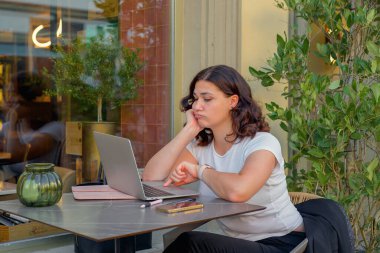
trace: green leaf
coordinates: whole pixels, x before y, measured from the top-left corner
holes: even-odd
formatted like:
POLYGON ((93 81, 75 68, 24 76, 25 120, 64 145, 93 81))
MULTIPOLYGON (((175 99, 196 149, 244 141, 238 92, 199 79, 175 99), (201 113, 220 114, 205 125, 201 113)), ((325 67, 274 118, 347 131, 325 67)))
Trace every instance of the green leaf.
POLYGON ((277 51, 278 55, 282 58, 284 55, 285 41, 278 33, 277 36, 277 51))
POLYGON ((265 69, 266 69, 267 72, 259 71, 261 70, 256 70, 255 68, 251 67, 249 67, 249 72, 250 70, 251 75, 261 80, 262 82, 265 78, 269 78, 268 73, 269 73, 273 72, 269 69, 267 68, 262 68, 265 69))
POLYGON ((350 187, 354 192, 360 193, 362 190, 362 183, 359 176, 355 175, 352 176, 348 179, 350 187))
POLYGON ((376 73, 378 65, 377 64, 377 60, 372 60, 371 63, 371 69, 372 73, 376 73))
POLYGON ((293 150, 298 150, 297 146, 294 142, 290 141, 289 142, 288 144, 290 149, 293 150))
POLYGON ((380 56, 380 51, 378 46, 372 41, 368 41, 366 44, 367 48, 370 53, 371 54, 375 56, 380 56))
POLYGON ((281 121, 280 126, 284 131, 288 132, 288 127, 283 121, 282 123, 281 121))
POLYGON ((288 109, 285 113, 285 117, 287 121, 290 121, 292 118, 292 112, 289 110, 288 109))
POLYGON ((367 24, 369 24, 374 20, 375 14, 376 14, 375 9, 371 9, 368 13, 366 18, 367 20, 367 24))
POLYGON ((273 103, 272 105, 273 101, 272 103, 266 103, 265 106, 268 111, 273 111, 273 103))
POLYGON ((307 153, 312 156, 318 158, 323 158, 325 156, 320 150, 316 148, 311 148, 313 149, 310 149, 307 153))
POLYGON ((358 140, 362 139, 363 137, 359 132, 355 132, 351 135, 351 139, 358 140))
POLYGON ((309 40, 306 38, 305 38, 302 45, 302 50, 303 54, 307 54, 307 53, 309 49, 309 40))
POLYGON ((254 68, 250 66, 249 67, 249 71, 251 75, 257 78, 259 78, 259 71, 258 71, 254 68))
POLYGON ((375 128, 374 132, 376 141, 379 142, 380 142, 380 125, 379 125, 375 128))
POLYGON ((279 119, 277 112, 270 112, 272 113, 268 113, 267 115, 271 120, 275 120, 279 119))
POLYGON ((366 168, 368 175, 367 173, 367 178, 372 182, 375 170, 376 169, 378 170, 379 161, 376 157, 375 159, 371 161, 372 162, 368 165, 367 170, 366 168))
POLYGON ((285 44, 285 41, 278 33, 276 37, 277 41, 277 44, 282 46, 282 48, 285 44))
POLYGON ((267 75, 263 77, 262 80, 261 84, 265 87, 268 87, 273 85, 274 83, 273 79, 268 75, 267 75))
POLYGON ((281 77, 282 79, 282 74, 280 73, 274 73, 272 76, 272 78, 276 80, 276 81, 280 81, 281 77))
POLYGON ((380 102, 379 101, 380 95, 380 83, 376 83, 372 85, 371 84, 371 89, 373 93, 376 103, 380 102))
POLYGON ((290 140, 294 142, 299 142, 298 134, 297 133, 293 133, 292 135, 291 133, 290 140))
POLYGON ((331 83, 329 86, 330 91, 331 90, 335 90, 335 89, 339 88, 340 84, 340 80, 336 80, 332 82, 331 83))

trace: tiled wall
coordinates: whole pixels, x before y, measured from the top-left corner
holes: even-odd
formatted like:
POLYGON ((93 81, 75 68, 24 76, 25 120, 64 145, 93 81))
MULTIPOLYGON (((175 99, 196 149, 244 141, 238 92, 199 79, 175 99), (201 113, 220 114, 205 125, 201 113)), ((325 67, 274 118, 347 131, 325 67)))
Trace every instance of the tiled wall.
POLYGON ((122 0, 120 23, 120 29, 121 38, 125 46, 138 49, 140 50, 140 54, 146 63, 145 67, 141 73, 141 77, 144 81, 143 85, 139 90, 137 99, 129 102, 122 106, 121 111, 121 123, 122 135, 131 139, 139 167, 144 167, 147 161, 164 145, 169 141, 170 119, 170 69, 169 65, 170 57, 170 0, 122 0))

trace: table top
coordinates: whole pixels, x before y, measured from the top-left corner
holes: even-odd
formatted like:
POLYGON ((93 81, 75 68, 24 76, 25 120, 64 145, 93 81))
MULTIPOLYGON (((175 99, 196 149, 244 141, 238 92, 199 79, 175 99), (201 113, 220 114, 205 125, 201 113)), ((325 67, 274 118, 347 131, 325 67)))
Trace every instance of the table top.
MULTIPOLYGON (((199 197, 196 199, 204 204, 204 209, 194 210, 172 214, 169 214, 157 211, 155 206, 142 209, 140 206, 143 202, 138 200, 93 200, 79 201, 74 199, 72 193, 65 193, 60 201, 56 205, 48 207, 27 207, 23 205, 17 200, 5 201, 1 202, 0 209, 15 214, 59 228, 93 240, 100 241, 130 236, 193 223, 209 221, 215 219, 264 209, 264 207, 242 203, 235 203, 229 202, 219 199, 204 197, 199 197)), ((165 200, 164 203, 174 201, 172 200, 165 200)))
POLYGON ((0 181, 0 195, 4 195, 15 194, 16 192, 17 185, 13 183, 11 183, 0 181))

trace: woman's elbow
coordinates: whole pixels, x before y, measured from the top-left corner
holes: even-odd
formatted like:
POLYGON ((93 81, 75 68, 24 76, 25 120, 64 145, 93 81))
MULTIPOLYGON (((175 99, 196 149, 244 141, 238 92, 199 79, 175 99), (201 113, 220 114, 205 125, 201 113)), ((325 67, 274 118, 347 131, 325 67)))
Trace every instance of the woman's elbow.
POLYGON ((244 192, 238 191, 231 191, 227 194, 226 198, 227 196, 226 200, 233 202, 240 203, 248 201, 251 197, 250 195, 244 192))
POLYGON ((148 174, 147 176, 144 172, 141 177, 142 181, 152 181, 152 180, 151 176, 150 178, 148 174))
POLYGON ((154 179, 154 173, 153 173, 148 169, 146 167, 142 170, 141 177, 143 181, 153 181, 154 179))
POLYGON ((158 179, 156 179, 157 175, 157 171, 156 171, 150 166, 150 162, 148 162, 143 170, 142 169, 141 177, 143 181, 153 181, 158 179))

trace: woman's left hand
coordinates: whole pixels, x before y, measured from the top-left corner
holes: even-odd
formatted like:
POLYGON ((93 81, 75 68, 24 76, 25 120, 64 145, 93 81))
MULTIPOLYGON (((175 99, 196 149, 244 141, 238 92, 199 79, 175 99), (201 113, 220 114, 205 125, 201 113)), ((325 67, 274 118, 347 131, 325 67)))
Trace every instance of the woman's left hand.
POLYGON ((173 184, 177 186, 191 183, 197 181, 198 179, 197 174, 198 176, 198 164, 195 164, 187 162, 182 162, 171 172, 167 180, 164 184, 164 186, 168 186, 171 184, 173 184))

